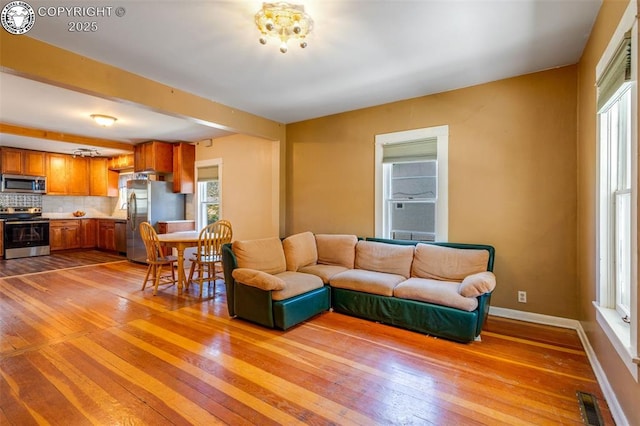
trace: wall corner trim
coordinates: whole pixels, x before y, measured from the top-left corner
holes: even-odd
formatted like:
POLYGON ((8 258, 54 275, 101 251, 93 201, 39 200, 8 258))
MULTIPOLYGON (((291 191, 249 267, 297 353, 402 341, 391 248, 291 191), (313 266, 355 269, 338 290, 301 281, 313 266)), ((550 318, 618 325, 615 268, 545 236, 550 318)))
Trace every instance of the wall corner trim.
POLYGON ((622 409, 603 369, 580 322, 576 320, 510 309, 490 306, 489 315, 528 322, 559 327, 573 329, 577 332, 593 370, 597 380, 602 389, 603 394, 609 406, 610 411, 614 420, 617 425, 630 425, 622 409))

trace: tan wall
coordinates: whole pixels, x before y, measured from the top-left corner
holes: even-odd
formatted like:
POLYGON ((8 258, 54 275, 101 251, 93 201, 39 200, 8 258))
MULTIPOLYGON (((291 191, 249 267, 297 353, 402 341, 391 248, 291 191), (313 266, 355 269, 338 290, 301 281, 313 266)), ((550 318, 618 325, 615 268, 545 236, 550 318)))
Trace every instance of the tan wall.
POLYGON ((627 5, 627 1, 605 0, 602 6, 588 43, 579 64, 578 151, 577 177, 578 181, 578 243, 577 247, 580 319, 592 346, 613 390, 630 424, 640 424, 640 385, 634 381, 595 319, 595 310, 592 303, 596 298, 596 237, 595 228, 596 212, 595 208, 596 168, 596 111, 595 68, 620 20, 627 5))
POLYGON ((280 143, 244 135, 234 135, 226 137, 214 139, 211 147, 207 147, 202 142, 196 146, 196 161, 200 161, 221 158, 222 162, 222 216, 233 223, 234 239, 249 239, 279 236, 279 167, 280 143))
POLYGON ((576 113, 577 67, 569 66, 562 68, 453 91, 287 125, 288 174, 287 233, 309 230, 316 232, 346 232, 366 236, 374 235, 374 138, 377 134, 449 124, 449 241, 483 243, 495 245, 498 285, 491 304, 497 306, 577 319, 576 254, 576 113), (528 291, 528 304, 516 303, 518 289, 528 291))

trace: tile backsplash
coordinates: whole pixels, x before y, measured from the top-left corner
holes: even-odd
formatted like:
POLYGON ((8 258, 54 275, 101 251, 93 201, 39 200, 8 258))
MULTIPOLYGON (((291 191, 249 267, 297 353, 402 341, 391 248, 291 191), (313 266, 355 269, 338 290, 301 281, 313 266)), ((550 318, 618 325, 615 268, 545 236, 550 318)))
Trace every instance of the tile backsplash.
POLYGON ((31 194, 11 193, 0 193, 0 206, 5 207, 42 207, 42 195, 31 194))
POLYGON ((88 217, 121 216, 126 216, 126 211, 120 210, 117 205, 118 197, 80 196, 51 196, 31 194, 11 193, 0 193, 0 206, 11 207, 41 207, 43 215, 59 215, 63 216, 68 215, 77 210, 81 210, 86 212, 88 217))

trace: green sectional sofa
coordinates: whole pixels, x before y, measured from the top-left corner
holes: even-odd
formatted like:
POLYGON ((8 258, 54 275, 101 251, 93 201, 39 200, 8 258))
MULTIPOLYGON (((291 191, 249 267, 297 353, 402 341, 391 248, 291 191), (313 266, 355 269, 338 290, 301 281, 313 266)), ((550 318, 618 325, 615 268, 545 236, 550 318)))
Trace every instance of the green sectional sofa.
POLYGON ((496 284, 493 269, 495 249, 488 245, 449 243, 428 243, 372 238, 362 239, 352 235, 315 234, 304 232, 283 239, 273 238, 233 242, 223 247, 223 258, 229 315, 273 328, 286 329, 331 308, 335 311, 461 342, 468 342, 478 339, 487 316, 492 292, 496 284))

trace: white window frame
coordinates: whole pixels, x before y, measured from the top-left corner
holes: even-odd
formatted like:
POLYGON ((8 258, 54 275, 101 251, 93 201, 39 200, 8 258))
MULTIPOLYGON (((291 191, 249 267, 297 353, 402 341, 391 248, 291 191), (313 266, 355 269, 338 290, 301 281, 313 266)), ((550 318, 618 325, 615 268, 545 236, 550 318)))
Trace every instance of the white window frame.
POLYGON ((397 143, 403 143, 433 138, 437 138, 437 182, 436 223, 436 241, 448 241, 448 138, 449 130, 448 125, 439 126, 375 135, 375 142, 375 225, 375 235, 383 238, 384 226, 384 219, 385 199, 383 177, 383 145, 397 143))
POLYGON ((195 184, 196 188, 195 193, 195 200, 194 204, 195 212, 194 216, 197 224, 196 229, 202 229, 206 224, 206 218, 203 218, 201 206, 200 193, 198 186, 198 168, 211 167, 218 167, 219 197, 219 214, 222 219, 223 216, 223 163, 221 158, 214 159, 195 161, 195 184))
MULTIPOLYGON (((598 148, 597 152, 596 216, 596 239, 598 259, 596 263, 597 299, 594 303, 596 310, 596 320, 609 339, 621 359, 634 379, 638 381, 640 359, 638 355, 638 242, 637 237, 631 239, 631 268, 630 309, 632 320, 630 324, 624 322, 615 307, 615 284, 611 279, 610 269, 605 263, 613 249, 609 232, 613 218, 607 216, 609 196, 602 193, 601 181, 602 175, 601 161, 607 161, 600 142, 600 119, 598 115, 597 124, 598 148)), ((637 236, 638 174, 637 157, 638 153, 637 138, 638 103, 637 98, 637 49, 638 43, 636 15, 638 10, 636 0, 631 0, 614 34, 596 67, 596 82, 602 76, 627 32, 631 31, 632 40, 631 61, 631 113, 631 180, 631 231, 633 236, 637 236)))

